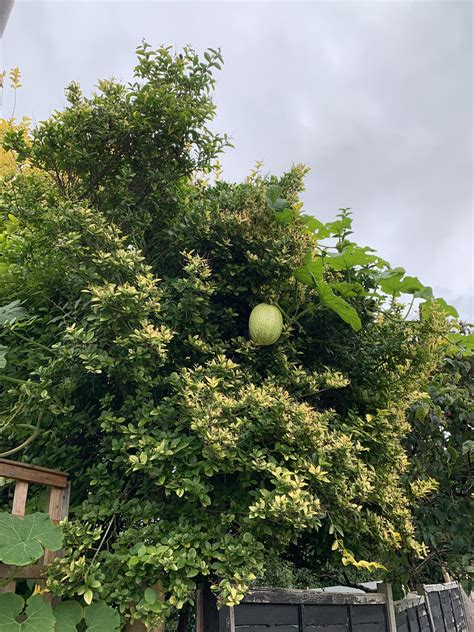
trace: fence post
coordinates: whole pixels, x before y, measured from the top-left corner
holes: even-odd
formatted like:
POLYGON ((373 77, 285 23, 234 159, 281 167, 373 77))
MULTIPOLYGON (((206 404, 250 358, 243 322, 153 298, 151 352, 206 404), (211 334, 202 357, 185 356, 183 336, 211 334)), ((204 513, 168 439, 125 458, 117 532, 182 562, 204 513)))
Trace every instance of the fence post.
POLYGON ((217 601, 215 596, 210 589, 210 585, 208 583, 198 590, 196 602, 196 632, 235 632, 234 613, 233 607, 224 606, 219 609, 217 607, 217 601))
POLYGON ((386 599, 387 625, 387 632, 397 632, 396 620, 395 613, 393 595, 392 589, 392 585, 388 583, 377 583, 377 590, 381 593, 385 595, 386 599))
POLYGON ((428 620, 430 623, 430 628, 435 632, 436 630, 433 617, 433 613, 431 611, 431 606, 429 596, 425 589, 424 584, 416 584, 416 591, 419 595, 423 595, 425 599, 425 603, 426 613, 428 616, 428 620))

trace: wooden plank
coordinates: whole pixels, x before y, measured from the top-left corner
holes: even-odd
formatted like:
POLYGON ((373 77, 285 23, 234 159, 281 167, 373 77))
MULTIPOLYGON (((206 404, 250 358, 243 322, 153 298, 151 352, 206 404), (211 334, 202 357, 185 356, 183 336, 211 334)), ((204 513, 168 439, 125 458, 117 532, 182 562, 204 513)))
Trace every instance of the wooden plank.
POLYGON ((263 603, 286 604, 327 604, 338 605, 361 604, 385 604, 387 600, 386 595, 381 593, 335 593, 312 590, 303 590, 276 588, 259 588, 248 592, 243 599, 243 603, 263 603))
POLYGON ((348 608, 344 605, 339 606, 337 605, 305 605, 305 619, 306 625, 347 625, 348 621, 348 608))
POLYGON ((435 592, 439 592, 450 589, 455 588, 459 587, 458 586, 457 582, 447 582, 449 583, 439 584, 433 584, 425 585, 423 586, 424 590, 426 593, 435 592))
POLYGON ((384 613, 386 617, 386 621, 385 625, 388 632, 396 632, 396 624, 394 604, 392 588, 392 585, 388 583, 378 583, 377 588, 380 592, 384 594, 386 598, 386 607, 384 613))
POLYGON ((416 608, 417 615, 418 619, 419 628, 420 632, 425 632, 430 631, 430 624, 426 608, 425 601, 419 604, 416 608))
POLYGON ((195 603, 195 620, 196 632, 204 632, 204 611, 203 594, 203 590, 201 587, 196 590, 195 603))
MULTIPOLYGON (((431 610, 430 596, 429 593, 426 593, 425 605, 426 609, 426 613, 428 616, 428 620, 430 625, 430 629, 434 631, 436 630, 432 611, 431 610)), ((422 590, 424 590, 424 586, 423 585, 422 590)))
POLYGON ((418 618, 417 611, 416 607, 411 607, 413 608, 410 608, 406 611, 409 627, 410 632, 419 632, 419 623, 418 618))
MULTIPOLYGON (((46 501, 46 511, 53 522, 57 523, 67 517, 69 508, 70 488, 69 482, 66 488, 52 487, 48 487, 48 493, 46 501)), ((63 550, 53 552, 46 549, 43 558, 43 564, 48 566, 55 558, 63 556, 63 550)), ((45 580, 39 579, 37 583, 43 590, 46 584, 45 580)), ((52 596, 48 595, 48 599, 52 596)))
POLYGON ((43 576, 44 568, 44 564, 39 564, 31 565, 24 567, 15 567, 11 565, 1 564, 0 567, 0 578, 7 578, 14 568, 16 568, 16 579, 39 579, 43 576))
POLYGON ((406 610, 402 610, 404 611, 397 612, 396 615, 396 620, 397 632, 411 632, 409 629, 408 624, 408 620, 406 610))
POLYGON ((270 625, 255 625, 235 626, 235 632, 298 632, 299 630, 298 625, 278 625, 274 624, 270 625))
MULTIPOLYGON (((58 523, 63 519, 64 509, 64 490, 57 487, 51 487, 49 491, 49 496, 47 502, 47 512, 50 518, 53 522, 58 523)), ((46 550, 43 559, 45 565, 49 564, 58 556, 58 552, 55 552, 46 550)))
POLYGON ((304 632, 351 632, 347 624, 337 624, 333 625, 306 625, 304 628, 304 632))
POLYGON ((304 632, 306 622, 305 611, 305 606, 304 604, 300 604, 296 607, 298 607, 298 628, 299 632, 304 632))
POLYGON ((298 606, 290 604, 242 604, 234 607, 235 626, 252 625, 298 625, 299 620, 298 615, 298 606))
POLYGON ((17 481, 15 486, 14 495, 13 501, 12 514, 17 516, 24 517, 25 513, 27 496, 28 492, 29 484, 26 482, 21 481, 17 481))
POLYGON ((56 487, 50 487, 47 499, 46 510, 50 518, 53 522, 58 523, 64 518, 64 489, 56 487))
POLYGON ((363 623, 359 624, 354 624, 352 628, 352 632, 386 632, 386 628, 383 624, 379 623, 363 623))
POLYGON ((67 488, 68 474, 64 472, 49 469, 27 464, 20 463, 15 461, 11 461, 4 459, 0 459, 0 476, 25 482, 41 484, 63 488, 67 488))
POLYGON ((425 600, 423 596, 420 595, 412 597, 408 597, 402 600, 395 601, 393 605, 394 605, 394 609, 396 613, 404 611, 410 608, 417 607, 424 604, 425 600))
MULTIPOLYGON (((25 482, 17 480, 15 486, 12 510, 12 515, 14 515, 21 518, 25 516, 26 506, 29 484, 25 482)), ((15 593, 16 589, 16 579, 13 579, 4 586, 1 587, 4 593, 15 593)))
POLYGON ((452 610, 455 624, 456 632, 461 632, 465 626, 464 614, 461 601, 461 597, 459 587, 458 585, 455 589, 450 589, 449 591, 451 603, 452 610))
POLYGON ((219 616, 219 632, 235 632, 235 628, 234 607, 224 606, 218 610, 219 616))
POLYGON ((217 610, 216 597, 212 592, 209 584, 205 584, 201 589, 200 598, 200 607, 202 610, 202 620, 198 623, 203 627, 196 632, 235 632, 234 608, 224 607, 217 610))
MULTIPOLYGON (((386 614, 384 606, 375 604, 376 605, 354 605, 352 609, 352 624, 353 626, 360 623, 371 623, 386 624, 386 614)), ((381 629, 385 629, 385 627, 381 627, 381 629)))

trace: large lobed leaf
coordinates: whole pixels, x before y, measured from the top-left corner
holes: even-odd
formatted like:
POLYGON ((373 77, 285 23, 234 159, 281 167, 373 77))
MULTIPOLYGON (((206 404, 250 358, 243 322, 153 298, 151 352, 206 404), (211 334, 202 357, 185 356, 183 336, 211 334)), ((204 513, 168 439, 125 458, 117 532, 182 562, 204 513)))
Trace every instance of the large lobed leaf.
POLYGON ((45 549, 52 551, 60 550, 62 544, 62 533, 60 527, 54 524, 46 514, 40 513, 30 514, 22 518, 6 513, 0 513, 0 559, 3 563, 24 566, 33 563, 42 557, 45 549))
POLYGON ((55 626, 55 619, 52 610, 51 605, 44 600, 40 595, 34 595, 28 599, 25 612, 24 610, 24 601, 21 596, 13 593, 0 594, 0 632, 57 632, 55 626), (16 619, 22 614, 26 615, 26 619, 20 623, 16 619))

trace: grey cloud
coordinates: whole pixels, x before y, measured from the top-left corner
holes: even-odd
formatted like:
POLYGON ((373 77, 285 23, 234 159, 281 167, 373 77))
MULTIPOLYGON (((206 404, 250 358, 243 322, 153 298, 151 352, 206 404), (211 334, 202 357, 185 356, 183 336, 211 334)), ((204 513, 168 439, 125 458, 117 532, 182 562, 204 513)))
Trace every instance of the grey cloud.
POLYGON ((4 65, 22 67, 25 87, 19 95, 20 113, 32 114, 37 121, 63 104, 63 86, 71 79, 79 80, 86 89, 91 89, 98 77, 114 75, 128 80, 134 63, 133 49, 144 36, 155 46, 165 42, 179 47, 189 42, 199 49, 221 45, 226 63, 218 78, 216 97, 219 113, 214 127, 232 134, 236 149, 228 151, 223 160, 226 178, 242 179, 256 159, 265 160, 265 170, 280 172, 294 162, 303 162, 312 168, 304 198, 308 211, 328 220, 342 206, 353 207, 357 240, 372 246, 395 265, 402 265, 458 307, 464 318, 473 320, 472 109, 472 3, 462 2, 182 3, 16 2, 4 38, 4 65))

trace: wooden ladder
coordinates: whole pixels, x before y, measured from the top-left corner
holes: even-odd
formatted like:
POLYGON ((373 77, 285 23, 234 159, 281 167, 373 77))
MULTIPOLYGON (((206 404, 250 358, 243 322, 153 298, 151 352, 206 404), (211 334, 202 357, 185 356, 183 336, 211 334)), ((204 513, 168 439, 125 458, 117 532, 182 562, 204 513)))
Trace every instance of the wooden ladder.
MULTIPOLYGON (((15 487, 13 501, 12 514, 21 517, 25 516, 26 501, 30 484, 38 484, 46 486, 48 491, 45 511, 53 522, 57 523, 67 517, 69 508, 70 486, 67 473, 36 466, 3 459, 0 459, 0 476, 15 480, 15 487)), ((44 567, 55 559, 61 552, 46 551, 41 561, 25 567, 18 567, 15 580, 10 581, 6 586, 0 588, 0 592, 16 592, 16 579, 35 579, 39 585, 44 585, 43 575, 44 567)), ((15 567, 10 565, 0 564, 0 579, 9 577, 15 567)))

